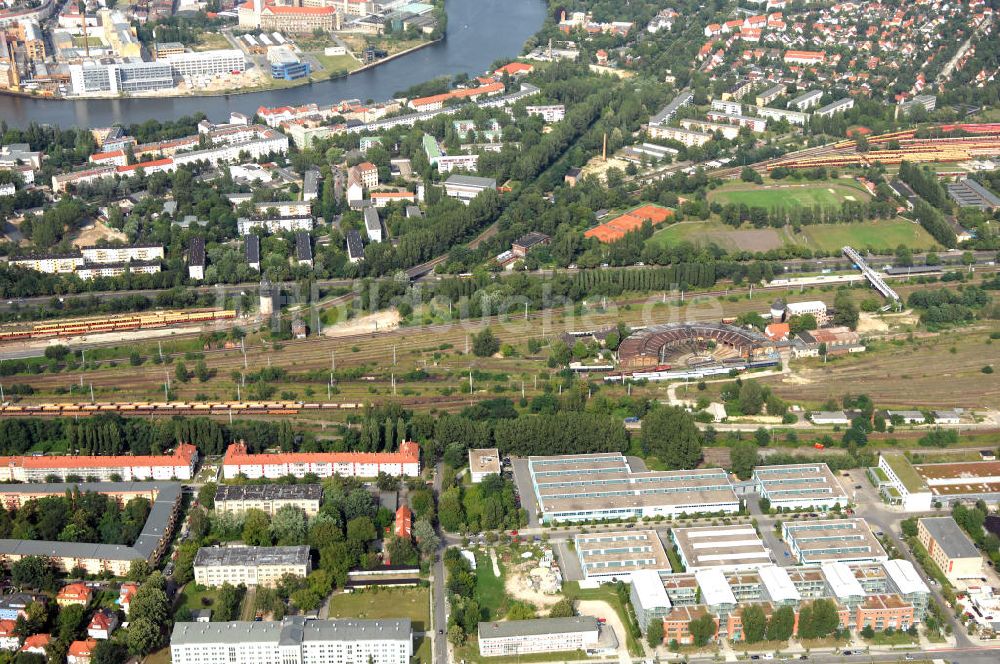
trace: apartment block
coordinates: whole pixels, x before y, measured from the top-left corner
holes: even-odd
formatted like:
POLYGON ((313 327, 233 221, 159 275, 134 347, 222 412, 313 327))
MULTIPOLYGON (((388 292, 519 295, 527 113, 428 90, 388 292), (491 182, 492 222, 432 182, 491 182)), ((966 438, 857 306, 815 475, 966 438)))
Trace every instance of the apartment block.
POLYGON ((290 506, 301 510, 310 518, 318 513, 323 494, 323 487, 318 484, 269 484, 265 485, 218 485, 214 502, 216 511, 222 513, 244 513, 248 510, 255 509, 262 511, 272 516, 283 507, 290 506))
POLYGON ((195 582, 206 586, 215 587, 228 583, 234 585, 244 584, 248 586, 273 586, 286 574, 304 578, 312 570, 309 546, 268 547, 238 546, 229 547, 203 547, 197 552, 194 563, 195 582))

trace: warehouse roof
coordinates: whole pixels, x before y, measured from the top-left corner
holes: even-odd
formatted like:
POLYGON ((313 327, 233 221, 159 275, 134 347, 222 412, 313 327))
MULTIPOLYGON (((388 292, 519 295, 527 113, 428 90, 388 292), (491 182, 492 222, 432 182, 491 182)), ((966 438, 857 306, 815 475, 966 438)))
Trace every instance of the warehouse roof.
POLYGON ((933 517, 919 519, 919 523, 923 525, 937 544, 950 559, 967 558, 979 558, 981 554, 966 533, 960 528, 955 520, 949 516, 933 517))

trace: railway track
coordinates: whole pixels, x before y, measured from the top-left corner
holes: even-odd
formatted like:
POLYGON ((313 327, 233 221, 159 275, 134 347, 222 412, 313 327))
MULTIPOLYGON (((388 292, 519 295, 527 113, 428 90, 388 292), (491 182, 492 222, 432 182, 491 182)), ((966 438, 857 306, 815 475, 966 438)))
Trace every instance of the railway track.
POLYGON ((199 310, 183 311, 170 310, 143 313, 61 320, 35 324, 28 328, 21 326, 6 326, 0 330, 0 342, 35 340, 95 334, 145 330, 184 325, 209 323, 236 319, 237 312, 233 310, 199 310))

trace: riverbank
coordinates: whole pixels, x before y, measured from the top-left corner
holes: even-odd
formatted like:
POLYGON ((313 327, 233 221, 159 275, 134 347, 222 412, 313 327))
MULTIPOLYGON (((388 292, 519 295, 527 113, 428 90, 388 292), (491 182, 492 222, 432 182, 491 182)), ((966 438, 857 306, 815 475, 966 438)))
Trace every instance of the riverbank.
POLYGON ((374 69, 391 61, 444 41, 444 37, 434 40, 430 40, 346 72, 342 74, 323 77, 310 76, 292 81, 275 80, 276 85, 214 91, 169 92, 157 91, 148 94, 108 95, 51 96, 36 95, 26 92, 18 92, 7 90, 0 90, 0 96, 8 96, 47 101, 84 101, 99 100, 103 101, 118 100, 207 98, 266 93, 292 89, 330 81, 345 79, 351 76, 374 69))
POLYGON ((297 106, 311 103, 330 104, 342 99, 389 99, 397 92, 422 81, 465 73, 472 75, 486 71, 495 60, 520 55, 526 40, 538 30, 546 17, 547 5, 540 0, 448 0, 446 7, 448 18, 447 38, 412 48, 353 71, 348 75, 325 80, 306 82, 302 85, 264 91, 244 89, 222 94, 176 96, 54 99, 30 95, 0 95, 0 115, 10 127, 26 127, 32 123, 69 127, 93 127, 139 123, 154 118, 165 121, 201 113, 217 121, 224 121, 233 111, 251 115, 261 106, 297 106))

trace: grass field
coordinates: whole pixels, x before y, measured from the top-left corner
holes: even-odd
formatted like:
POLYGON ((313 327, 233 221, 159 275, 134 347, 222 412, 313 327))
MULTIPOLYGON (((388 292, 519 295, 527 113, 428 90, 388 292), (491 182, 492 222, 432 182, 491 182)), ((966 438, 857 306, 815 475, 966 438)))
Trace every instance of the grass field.
POLYGON ((918 224, 902 219, 887 220, 841 224, 826 224, 803 226, 800 233, 793 235, 789 232, 795 243, 806 246, 814 250, 838 251, 847 244, 860 249, 869 247, 876 248, 892 248, 903 245, 915 250, 924 250, 929 249, 937 244, 929 234, 918 224))
POLYGON ((322 64, 324 71, 316 73, 322 77, 328 77, 341 72, 348 72, 353 71, 361 67, 361 63, 351 55, 335 56, 327 56, 320 52, 309 53, 313 57, 322 64))
POLYGON ((775 208, 789 206, 838 206, 845 200, 864 201, 871 197, 862 187, 850 180, 830 180, 810 183, 775 182, 769 181, 763 185, 741 182, 728 183, 708 193, 709 202, 724 204, 743 204, 753 207, 775 208))
POLYGON ((429 599, 430 589, 425 587, 412 588, 372 589, 357 592, 336 594, 330 599, 329 618, 354 618, 365 619, 410 618, 414 631, 424 631, 430 629, 429 599))
POLYGON ((493 572, 493 567, 489 555, 477 554, 476 586, 475 595, 481 608, 486 609, 491 619, 503 618, 500 614, 507 602, 507 598, 504 583, 504 573, 502 565, 498 559, 501 575, 497 577, 493 572))

